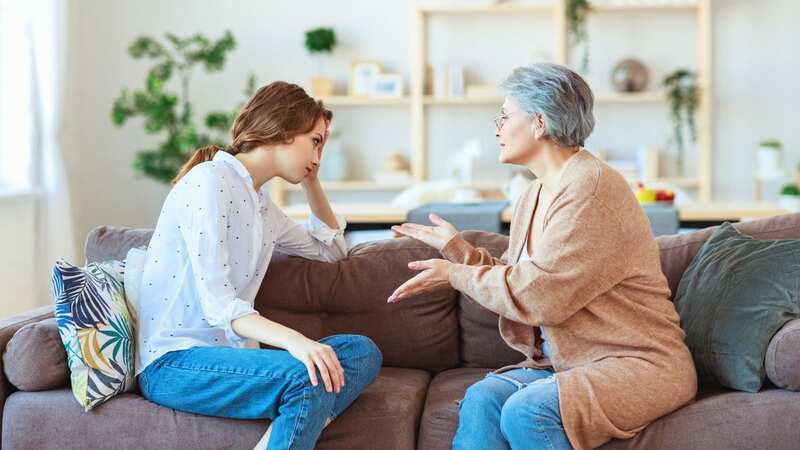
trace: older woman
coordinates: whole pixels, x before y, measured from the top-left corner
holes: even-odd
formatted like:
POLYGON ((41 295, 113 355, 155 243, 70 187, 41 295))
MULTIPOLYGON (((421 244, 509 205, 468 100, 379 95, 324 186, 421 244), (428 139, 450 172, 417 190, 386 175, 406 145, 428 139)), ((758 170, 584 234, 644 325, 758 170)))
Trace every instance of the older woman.
POLYGON ((508 249, 499 260, 466 242, 450 224, 432 215, 433 228, 406 223, 394 230, 438 248, 446 259, 411 262, 410 268, 422 271, 400 287, 388 298, 391 303, 425 291, 450 285, 500 316, 499 329, 506 343, 526 356, 523 363, 495 371, 469 388, 460 406, 460 421, 453 448, 500 449, 592 449, 613 438, 628 439, 658 418, 693 400, 697 386, 696 374, 660 264, 659 252, 645 216, 624 177, 582 148, 594 125, 592 92, 584 80, 567 68, 549 63, 516 69, 502 84, 508 93, 495 126, 500 146, 500 162, 526 166, 537 178, 516 202, 508 249))

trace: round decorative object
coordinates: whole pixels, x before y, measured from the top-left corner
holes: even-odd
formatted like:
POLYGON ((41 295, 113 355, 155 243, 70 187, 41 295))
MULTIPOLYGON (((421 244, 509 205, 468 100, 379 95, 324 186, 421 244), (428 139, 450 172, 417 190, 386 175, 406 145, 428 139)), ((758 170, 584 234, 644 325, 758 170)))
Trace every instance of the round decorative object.
POLYGON ((613 69, 611 73, 611 80, 615 88, 621 92, 642 92, 647 86, 649 78, 649 74, 647 68, 639 61, 635 59, 625 59, 617 64, 613 69))

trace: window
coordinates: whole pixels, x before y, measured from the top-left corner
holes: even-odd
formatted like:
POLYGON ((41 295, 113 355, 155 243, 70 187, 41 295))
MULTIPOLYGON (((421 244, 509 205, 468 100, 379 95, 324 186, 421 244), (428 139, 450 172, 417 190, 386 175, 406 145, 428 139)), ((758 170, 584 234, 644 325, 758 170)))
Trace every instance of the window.
POLYGON ((29 188, 31 184, 33 132, 33 105, 31 29, 31 2, 14 0, 0 0, 0 189, 29 188))

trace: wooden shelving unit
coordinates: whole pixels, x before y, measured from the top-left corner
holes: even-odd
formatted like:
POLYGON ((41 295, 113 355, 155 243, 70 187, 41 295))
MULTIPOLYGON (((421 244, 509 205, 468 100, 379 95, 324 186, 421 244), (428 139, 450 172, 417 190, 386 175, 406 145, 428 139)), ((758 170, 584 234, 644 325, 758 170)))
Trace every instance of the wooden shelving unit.
MULTIPOLYGON (((331 107, 405 107, 409 109, 411 141, 410 161, 412 182, 428 180, 427 111, 429 107, 484 105, 502 105, 503 98, 499 96, 469 96, 454 98, 439 98, 428 95, 423 91, 427 56, 427 20, 434 16, 448 16, 502 14, 550 14, 555 25, 554 53, 556 63, 569 65, 568 31, 565 15, 565 0, 555 0, 547 4, 514 3, 427 5, 420 1, 412 3, 410 18, 410 78, 409 95, 400 98, 382 99, 343 96, 335 96, 321 99, 331 107)), ((669 4, 619 4, 601 3, 593 4, 593 14, 608 14, 628 12, 656 13, 665 12, 683 12, 695 14, 697 23, 697 67, 701 97, 697 115, 697 175, 691 177, 661 178, 654 181, 672 184, 677 187, 696 189, 699 202, 709 202, 711 198, 711 113, 711 66, 711 16, 712 0, 697 0, 691 3, 669 4)), ((666 95, 661 90, 630 94, 616 93, 595 93, 597 104, 644 104, 666 102, 666 95)), ((376 191, 399 190, 409 187, 408 183, 381 184, 369 181, 350 181, 338 183, 323 183, 326 189, 342 191, 376 191)), ((272 194, 277 204, 286 206, 287 192, 297 188, 281 182, 272 184, 272 194)), ((360 211, 366 206, 353 206, 360 211)))

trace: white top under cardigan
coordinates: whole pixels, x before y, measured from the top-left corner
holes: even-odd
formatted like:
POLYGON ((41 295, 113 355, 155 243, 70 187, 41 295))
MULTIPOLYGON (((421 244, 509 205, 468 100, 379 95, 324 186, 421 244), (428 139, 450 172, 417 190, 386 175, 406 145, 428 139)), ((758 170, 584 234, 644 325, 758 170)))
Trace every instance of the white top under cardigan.
POLYGON ((312 215, 304 226, 287 217, 269 198, 266 183, 257 193, 248 171, 235 157, 224 151, 218 151, 212 160, 193 167, 168 194, 149 245, 141 279, 136 355, 136 375, 140 373, 151 363, 167 352, 201 346, 257 347, 258 343, 239 336, 231 329, 231 321, 255 312, 254 301, 274 250, 287 254, 325 261, 335 261, 346 257, 347 247, 343 233, 346 224, 340 216, 336 217, 340 229, 334 230, 312 215))
MULTIPOLYGON (((532 260, 531 256, 528 251, 528 244, 529 234, 526 234, 525 243, 521 254, 518 260, 518 263, 526 262, 532 260)), ((545 356, 549 357, 549 349, 544 334, 542 327, 539 327, 540 332, 540 336, 542 340, 543 350, 545 356)))

